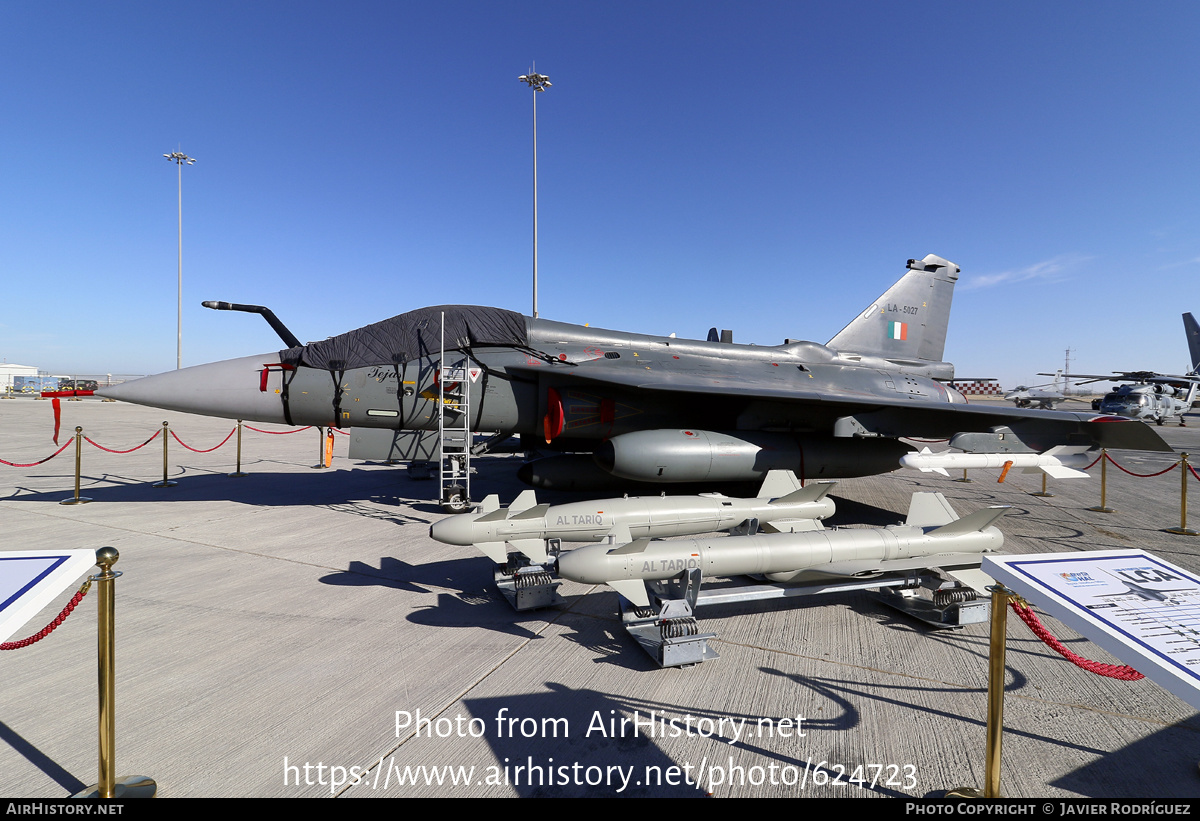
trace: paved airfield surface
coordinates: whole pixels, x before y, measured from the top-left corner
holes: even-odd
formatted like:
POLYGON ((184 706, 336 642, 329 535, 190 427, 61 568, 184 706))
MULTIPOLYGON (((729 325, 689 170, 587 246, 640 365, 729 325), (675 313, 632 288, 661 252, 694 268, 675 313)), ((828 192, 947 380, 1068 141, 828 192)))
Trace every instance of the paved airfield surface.
MULTIPOLYGON (((444 515, 433 502, 437 481, 413 482, 402 469, 347 461, 345 436, 338 436, 333 469, 317 470, 319 436, 310 430, 288 435, 244 434, 243 478, 233 478, 234 440, 208 454, 189 451, 170 439, 169 472, 177 487, 151 488, 162 476, 162 437, 128 455, 84 445, 81 492, 91 504, 61 506, 73 492, 73 449, 35 468, 0 466, 1 549, 117 548, 117 774, 154 777, 161 796, 714 796, 931 797, 958 786, 983 786, 988 625, 933 632, 860 592, 699 611, 701 631, 714 632, 721 659, 688 669, 659 669, 621 628, 613 591, 565 582, 563 608, 517 614, 492 587, 492 564, 480 554, 429 540, 428 527, 444 515)), ((1098 677, 1069 664, 1010 617, 1002 790, 1007 797, 1167 798, 1200 796, 1200 720, 1186 704, 1149 680, 1129 683, 1098 677)), ((1041 478, 1015 471, 1000 485, 995 471, 972 471, 972 485, 909 471, 838 483, 836 524, 890 524, 903 519, 912 491, 940 490, 961 515, 995 503, 1014 507, 999 523, 1011 553, 1140 548, 1200 573, 1200 539, 1162 532, 1179 524, 1180 473, 1137 479, 1108 466, 1108 515, 1085 510, 1099 502, 1100 478, 1050 482, 1053 499, 1031 497, 1041 478)), ((61 627, 36 646, 0 654, 0 796, 66 797, 97 780, 95 590, 61 627)), ((123 451, 147 439, 164 421, 193 448, 211 448, 232 430, 232 422, 93 400, 63 403, 63 439, 77 424, 97 444, 123 451)), ((54 452, 49 401, 0 400, 0 459, 28 464, 54 452)), ((475 499, 495 491, 506 504, 521 490, 513 476, 519 456, 476 459, 475 499)), ((1159 430, 1177 451, 1200 452, 1200 416, 1159 430)), ((1047 616, 1048 627, 1081 656, 1111 662, 1109 655, 1047 616)), ((1115 452, 1118 463, 1139 474, 1162 470, 1172 456, 1115 452)), ((34 634, 71 598, 72 587, 12 638, 34 634)), ((542 502, 579 498, 540 493, 542 502)))

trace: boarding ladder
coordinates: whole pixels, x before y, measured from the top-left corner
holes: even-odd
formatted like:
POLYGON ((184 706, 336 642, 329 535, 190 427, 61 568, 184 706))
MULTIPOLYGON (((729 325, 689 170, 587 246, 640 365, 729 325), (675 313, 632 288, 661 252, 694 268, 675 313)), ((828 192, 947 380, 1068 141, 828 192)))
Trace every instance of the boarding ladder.
POLYGON ((446 511, 461 512, 470 508, 471 448, 473 437, 470 425, 470 395, 469 358, 458 349, 450 351, 452 362, 445 347, 444 312, 441 317, 440 365, 438 375, 439 462, 440 466, 440 503, 446 511))

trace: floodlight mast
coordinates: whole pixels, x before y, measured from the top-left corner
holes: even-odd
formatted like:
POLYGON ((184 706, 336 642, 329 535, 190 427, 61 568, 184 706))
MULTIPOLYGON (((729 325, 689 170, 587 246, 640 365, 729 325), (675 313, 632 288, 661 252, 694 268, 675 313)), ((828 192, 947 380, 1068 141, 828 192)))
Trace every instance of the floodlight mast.
POLYGON ((538 285, 537 252, 538 237, 537 226, 537 145, 536 122, 536 105, 537 93, 542 92, 551 85, 548 76, 534 73, 532 69, 530 73, 519 77, 519 81, 526 83, 533 92, 533 262, 533 307, 532 314, 534 318, 538 318, 538 285))
POLYGON ((178 200, 179 218, 178 241, 178 294, 177 317, 177 369, 182 369, 182 175, 182 164, 192 165, 197 161, 181 152, 173 152, 162 156, 176 163, 178 167, 178 200))

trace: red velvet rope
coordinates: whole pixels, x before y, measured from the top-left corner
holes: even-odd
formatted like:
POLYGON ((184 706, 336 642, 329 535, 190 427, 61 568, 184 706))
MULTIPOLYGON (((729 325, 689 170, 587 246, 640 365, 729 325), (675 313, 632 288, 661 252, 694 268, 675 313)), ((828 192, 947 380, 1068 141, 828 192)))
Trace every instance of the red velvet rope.
POLYGON ((1135 681, 1144 678, 1143 674, 1126 665, 1115 665, 1091 661, 1073 653, 1047 630, 1030 607, 1017 601, 1011 601, 1010 605, 1015 613, 1026 623, 1034 634, 1046 644, 1072 663, 1081 668, 1100 675, 1126 681, 1135 681))
POLYGON ((18 649, 34 644, 47 636, 63 623, 87 593, 91 583, 90 580, 85 582, 60 613, 53 621, 40 631, 32 636, 18 641, 0 643, 0 651, 18 649))
MULTIPOLYGON (((154 440, 162 431, 157 429, 154 434, 142 443, 132 448, 124 450, 109 448, 98 443, 86 436, 82 438, 96 448, 113 454, 125 454, 133 452, 145 446, 154 440)), ((31 463, 18 463, 0 459, 0 463, 8 466, 25 468, 41 465, 60 454, 72 444, 73 440, 67 442, 51 455, 31 463)), ((212 452, 224 445, 237 432, 235 427, 220 443, 212 448, 206 449, 193 448, 181 440, 172 429, 170 433, 180 445, 193 452, 202 453, 212 452)), ((296 433, 309 429, 313 426, 284 431, 271 431, 256 428, 245 424, 245 428, 256 432, 276 435, 296 433)), ((337 428, 332 428, 335 432, 344 435, 350 435, 350 433, 337 428)))
POLYGON ((1115 466, 1127 474, 1133 476, 1140 478, 1148 478, 1162 475, 1172 470, 1178 466, 1178 462, 1174 463, 1165 469, 1156 473, 1144 474, 1135 473, 1121 466, 1109 455, 1105 452, 1104 457, 1115 466))
POLYGON ((19 467, 30 467, 42 464, 60 454, 72 444, 72 441, 67 441, 59 450, 47 457, 36 462, 27 464, 11 462, 1 459, 0 458, 0 463, 10 466, 19 467))
POLYGON ((191 451, 199 453, 205 453, 214 451, 224 445, 233 436, 236 431, 236 426, 220 443, 212 448, 206 449, 199 449, 191 447, 182 441, 172 429, 170 433, 180 445, 191 451))
POLYGON ((118 454, 126 454, 137 450, 145 446, 155 439, 162 431, 156 431, 153 435, 142 443, 134 447, 127 450, 118 450, 108 448, 97 443, 85 436, 83 437, 85 441, 101 450, 111 453, 118 454))

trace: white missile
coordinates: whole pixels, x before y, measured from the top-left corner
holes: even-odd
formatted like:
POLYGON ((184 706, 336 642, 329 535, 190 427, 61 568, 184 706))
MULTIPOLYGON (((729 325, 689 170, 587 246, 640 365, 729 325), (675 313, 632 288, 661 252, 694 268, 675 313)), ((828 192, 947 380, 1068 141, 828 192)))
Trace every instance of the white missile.
POLYGON ((520 552, 539 564, 548 560, 545 539, 556 538, 569 542, 600 541, 610 537, 622 544, 636 539, 696 534, 741 528, 756 520, 759 528, 770 531, 790 530, 833 515, 836 505, 826 496, 836 483, 817 483, 802 487, 792 471, 770 471, 762 484, 759 498, 741 499, 715 493, 690 496, 624 497, 556 505, 538 504, 533 490, 525 490, 508 509, 500 507, 497 495, 487 496, 481 506, 482 513, 453 516, 431 525, 430 537, 443 543, 475 546, 497 563, 505 563, 509 553, 520 552))
POLYGON ((1025 473, 1043 472, 1054 478, 1089 478, 1083 470, 1094 460, 1094 455, 1088 452, 1087 447, 1071 446, 1059 446, 1042 453, 986 453, 932 452, 926 447, 919 453, 910 453, 900 458, 901 467, 946 475, 948 469, 1002 468, 1011 463, 1010 467, 1023 468, 1025 473))
POLYGON ((558 560, 558 575, 584 584, 607 584, 637 606, 649 606, 645 582, 670 579, 691 568, 699 568, 703 576, 765 575, 771 581, 788 583, 833 576, 867 578, 891 571, 979 564, 979 554, 1000 549, 1004 536, 991 524, 1008 510, 1007 506, 988 507, 960 519, 941 493, 922 492, 913 494, 906 524, 880 528, 826 529, 816 522, 816 530, 691 539, 661 540, 642 539, 615 547, 606 544, 581 547, 562 554, 558 560))

